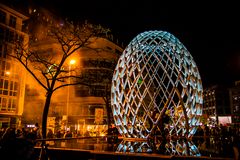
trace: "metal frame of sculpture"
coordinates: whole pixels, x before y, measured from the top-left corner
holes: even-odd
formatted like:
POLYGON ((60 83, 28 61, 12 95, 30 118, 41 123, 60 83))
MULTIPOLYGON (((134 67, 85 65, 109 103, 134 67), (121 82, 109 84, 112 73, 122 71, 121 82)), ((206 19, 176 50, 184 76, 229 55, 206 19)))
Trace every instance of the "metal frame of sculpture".
POLYGON ((200 155, 196 148, 192 142, 179 142, 181 138, 186 139, 191 139, 197 128, 200 124, 200 117, 202 114, 202 104, 203 100, 202 95, 203 90, 200 75, 197 67, 191 55, 185 47, 176 37, 169 33, 164 31, 148 31, 139 34, 128 45, 119 59, 113 75, 111 93, 111 103, 114 121, 119 133, 123 136, 124 140, 118 147, 118 151, 141 152, 158 149, 164 146, 166 152, 176 155, 200 155), (171 142, 175 139, 175 143, 171 142), (182 150, 178 151, 179 147, 182 150))

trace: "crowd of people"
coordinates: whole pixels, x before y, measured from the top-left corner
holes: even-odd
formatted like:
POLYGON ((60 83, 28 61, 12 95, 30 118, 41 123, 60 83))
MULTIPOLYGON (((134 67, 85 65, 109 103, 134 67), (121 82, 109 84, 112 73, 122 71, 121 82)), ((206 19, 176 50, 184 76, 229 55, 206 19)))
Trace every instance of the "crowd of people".
POLYGON ((29 160, 34 159, 34 147, 36 144, 36 139, 41 138, 40 131, 38 124, 39 123, 36 123, 34 128, 33 128, 29 130, 24 128, 20 129, 17 129, 13 127, 3 128, 1 128, 0 133, 0 153, 1 157, 5 157, 10 160, 29 160))
MULTIPOLYGON (((202 156, 232 157, 236 160, 239 159, 239 153, 240 143, 239 139, 240 135, 240 126, 226 126, 220 125, 212 126, 202 125, 204 126, 199 126, 195 134, 192 138, 192 140, 199 150, 202 156)), ((36 139, 41 139, 41 134, 38 123, 36 123, 34 128, 28 129, 23 128, 19 129, 9 127, 4 129, 5 128, 0 129, 0 155, 8 157, 8 159, 13 160, 17 159, 20 160, 27 160, 33 159, 34 152, 34 148, 37 144, 36 139)), ((46 135, 48 139, 55 138, 72 138, 86 136, 88 135, 81 135, 78 131, 73 132, 69 131, 61 131, 59 130, 54 132, 50 129, 48 129, 47 135, 46 135)), ((119 135, 116 133, 116 128, 109 128, 108 135, 119 135)), ((112 136, 113 138, 108 139, 108 142, 114 143, 117 140, 113 137, 118 137, 116 136, 112 136)), ((63 141, 53 141, 55 146, 60 146, 63 144, 59 144, 63 141)))
POLYGON ((223 157, 234 157, 236 160, 240 158, 239 156, 240 140, 239 142, 240 132, 240 127, 238 126, 225 126, 221 124, 219 125, 212 126, 210 127, 206 125, 200 126, 199 126, 194 136, 193 137, 193 141, 202 154, 214 156, 215 155, 223 157))

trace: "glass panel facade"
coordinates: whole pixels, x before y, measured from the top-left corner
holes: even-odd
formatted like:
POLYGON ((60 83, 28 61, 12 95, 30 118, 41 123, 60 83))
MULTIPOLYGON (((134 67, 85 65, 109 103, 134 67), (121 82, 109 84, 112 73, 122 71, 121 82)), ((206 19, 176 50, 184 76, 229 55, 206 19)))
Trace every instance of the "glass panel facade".
POLYGON ((11 44, 17 40, 23 42, 25 35, 21 30, 22 25, 22 21, 26 18, 20 13, 15 12, 11 10, 6 6, 6 8, 0 7, 0 128, 5 127, 12 125, 19 125, 18 121, 16 121, 20 119, 18 117, 22 115, 23 108, 24 88, 24 83, 25 83, 24 79, 25 75, 22 71, 22 68, 19 68, 19 64, 11 58, 7 56, 7 52, 8 53, 14 52, 11 44), (11 118, 8 118, 10 114, 11 118), (23 85, 22 87, 19 85, 23 85))
MULTIPOLYGON (((0 112, 11 112, 16 111, 17 106, 18 94, 19 79, 17 78, 18 76, 17 70, 17 66, 9 61, 1 57, 0 62, 0 96, 1 100, 0 101, 0 112)), ((4 46, 3 48, 2 46, 2 51, 3 51, 6 46, 4 46)))
POLYGON ((11 80, 1 78, 0 81, 0 111, 15 111, 17 107, 17 99, 18 93, 17 95, 18 82, 15 82, 11 80))

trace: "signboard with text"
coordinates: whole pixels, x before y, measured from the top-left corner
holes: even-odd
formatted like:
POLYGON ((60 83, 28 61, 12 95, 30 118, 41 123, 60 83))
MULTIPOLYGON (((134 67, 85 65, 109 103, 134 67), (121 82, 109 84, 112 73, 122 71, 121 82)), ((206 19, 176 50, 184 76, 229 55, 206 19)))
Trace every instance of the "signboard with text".
POLYGON ((101 124, 103 121, 103 108, 95 108, 95 123, 97 124, 101 124))

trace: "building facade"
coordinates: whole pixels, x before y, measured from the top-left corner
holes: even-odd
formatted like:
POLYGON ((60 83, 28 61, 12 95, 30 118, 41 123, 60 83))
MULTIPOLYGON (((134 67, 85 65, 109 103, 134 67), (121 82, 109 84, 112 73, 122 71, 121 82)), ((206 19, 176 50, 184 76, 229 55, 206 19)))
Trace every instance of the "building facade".
POLYGON ((17 62, 10 58, 7 54, 9 52, 13 52, 12 45, 17 40, 23 42, 28 39, 27 34, 23 32, 23 22, 28 19, 25 15, 5 5, 0 4, 0 128, 4 128, 12 126, 13 127, 17 127, 21 125, 21 117, 23 112, 25 89, 25 70, 17 62))
MULTIPOLYGON (((223 116, 229 116, 231 113, 229 98, 229 95, 228 88, 224 86, 219 85, 215 85, 204 89, 204 95, 203 110, 203 114, 208 116, 209 117, 214 118, 219 124, 219 116, 220 118, 223 116)), ((232 120, 229 120, 229 124, 230 122, 232 120)))
POLYGON ((240 123, 240 81, 236 81, 235 84, 235 86, 231 87, 229 90, 230 104, 231 108, 232 122, 239 125, 240 123))

